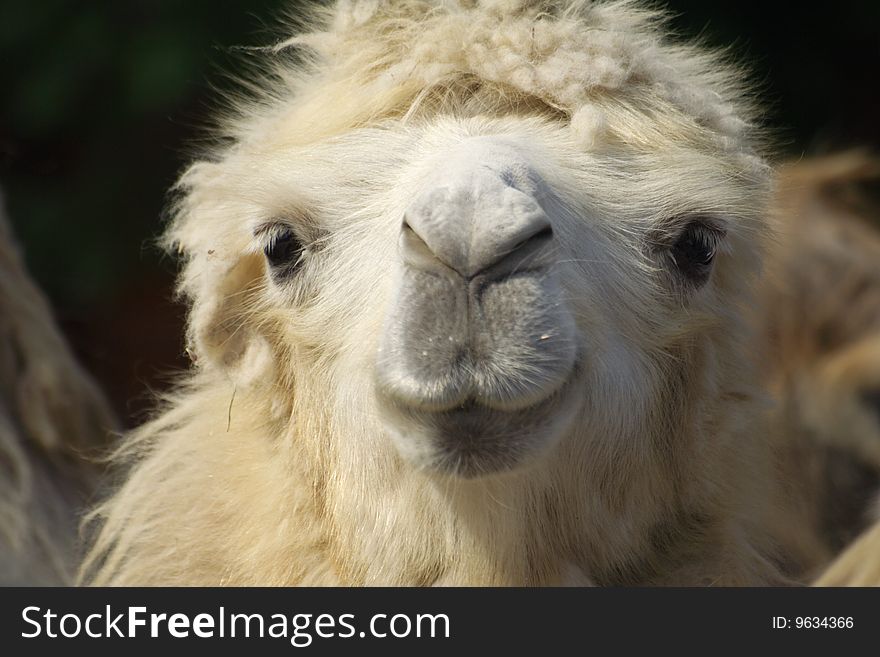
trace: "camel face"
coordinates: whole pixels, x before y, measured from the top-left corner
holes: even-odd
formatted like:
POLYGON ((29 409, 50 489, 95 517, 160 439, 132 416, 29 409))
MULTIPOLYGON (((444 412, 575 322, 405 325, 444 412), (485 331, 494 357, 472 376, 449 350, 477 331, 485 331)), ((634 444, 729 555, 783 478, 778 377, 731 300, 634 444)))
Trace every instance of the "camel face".
POLYGON ((773 581, 766 517, 765 444, 755 426, 757 399, 742 315, 760 259, 768 176, 742 74, 708 52, 665 39, 659 14, 629 2, 393 0, 321 6, 304 32, 266 51, 270 62, 256 98, 237 104, 215 149, 186 170, 165 240, 185 258, 178 290, 191 301, 187 339, 197 367, 165 411, 131 438, 129 452, 142 459, 114 497, 95 511, 102 528, 84 567, 98 583, 420 584, 753 583, 773 581))
POLYGON ((429 180, 405 212, 401 227, 397 288, 387 312, 376 363, 377 391, 387 429, 402 455, 416 465, 469 477, 514 467, 545 446, 554 444, 571 419, 572 395, 567 385, 574 376, 577 353, 573 315, 564 298, 553 260, 560 252, 553 233, 553 219, 542 206, 551 193, 529 162, 514 146, 501 138, 472 137, 437 158, 437 177, 429 180))
MULTIPOLYGON (((235 300, 256 289, 263 299, 249 302, 245 318, 253 336, 278 325, 286 349, 276 349, 271 361, 284 380, 305 382, 334 408, 344 408, 350 432, 369 427, 379 454, 413 469, 468 478, 530 469, 575 444, 618 441, 613 448, 635 449, 634 439, 676 375, 669 354, 700 343, 731 307, 717 303, 722 285, 732 299, 743 276, 716 277, 716 253, 722 269, 749 268, 753 250, 738 243, 747 227, 745 191, 730 181, 725 160, 678 147, 646 153, 617 151, 615 161, 630 158, 625 177, 610 169, 606 154, 578 149, 567 127, 526 117, 501 120, 440 120, 405 129, 357 130, 321 143, 280 152, 268 167, 248 152, 224 184, 223 205, 242 204, 232 215, 258 217, 256 224, 238 223, 255 242, 244 249, 263 269, 255 281, 236 282, 235 300), (283 231, 274 226, 279 214, 287 217, 283 231), (698 168, 701 176, 676 176, 698 168)), ((216 340, 226 346, 244 332, 216 340)))

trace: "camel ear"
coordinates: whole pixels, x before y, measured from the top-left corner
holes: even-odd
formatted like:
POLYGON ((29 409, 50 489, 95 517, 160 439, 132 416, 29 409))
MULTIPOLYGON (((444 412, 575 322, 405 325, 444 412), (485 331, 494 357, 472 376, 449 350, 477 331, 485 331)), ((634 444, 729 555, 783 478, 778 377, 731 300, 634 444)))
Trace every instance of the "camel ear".
POLYGON ((261 254, 249 249, 251 235, 241 218, 246 212, 237 189, 230 186, 222 166, 211 162, 196 162, 182 177, 176 187, 178 195, 173 211, 173 220, 164 238, 165 247, 183 257, 184 263, 178 282, 178 294, 191 302, 187 328, 187 353, 199 369, 219 369, 236 384, 246 384, 269 372, 272 364, 270 343, 261 332, 259 319, 255 316, 265 277, 265 265, 261 254))
POLYGON ((266 375, 273 366, 272 350, 269 341, 259 328, 259 322, 255 320, 254 310, 264 274, 262 259, 252 254, 244 254, 224 271, 213 271, 194 298, 189 318, 187 351, 198 367, 204 369, 221 369, 236 384, 246 385, 266 375))

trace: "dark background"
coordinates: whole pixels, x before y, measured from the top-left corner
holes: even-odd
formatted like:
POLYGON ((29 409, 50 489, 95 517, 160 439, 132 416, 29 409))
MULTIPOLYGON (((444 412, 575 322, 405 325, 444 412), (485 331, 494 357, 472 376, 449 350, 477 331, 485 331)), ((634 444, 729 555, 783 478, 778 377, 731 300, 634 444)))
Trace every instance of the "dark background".
MULTIPOLYGON (((0 186, 30 269, 55 306, 60 323, 83 362, 98 377, 125 422, 134 423, 149 406, 152 390, 166 386, 170 373, 187 365, 182 355, 183 309, 171 301, 175 264, 154 246, 169 188, 188 159, 188 149, 198 139, 220 89, 230 87, 222 72, 236 72, 248 55, 241 47, 275 42, 275 16, 294 3, 277 0, 94 0, 88 3, 59 0, 0 0, 0 186)), ((713 45, 727 46, 753 69, 781 159, 854 146, 880 147, 880 1, 846 0, 826 5, 735 1, 676 0, 662 3, 675 13, 672 25, 682 36, 700 35, 713 45)))

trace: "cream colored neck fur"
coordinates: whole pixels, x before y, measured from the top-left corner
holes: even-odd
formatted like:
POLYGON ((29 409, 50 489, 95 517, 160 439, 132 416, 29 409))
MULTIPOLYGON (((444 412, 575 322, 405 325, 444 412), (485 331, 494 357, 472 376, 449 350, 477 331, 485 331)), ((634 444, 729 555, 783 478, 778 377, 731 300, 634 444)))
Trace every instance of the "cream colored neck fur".
MULTIPOLYGON (((309 386, 300 386, 292 404, 282 394, 274 399, 264 384, 237 391, 231 383, 205 376, 183 404, 141 429, 132 444, 150 453, 118 495, 102 535, 118 534, 111 543, 97 542, 95 553, 111 548, 94 583, 134 584, 325 585, 553 585, 599 583, 758 584, 773 580, 773 568, 753 554, 767 546, 744 544, 750 522, 760 525, 761 487, 733 479, 743 475, 742 460, 753 463, 758 442, 749 439, 746 427, 732 426, 719 410, 686 402, 703 396, 685 393, 677 402, 658 394, 650 425, 666 430, 621 436, 590 436, 588 416, 543 461, 525 471, 467 482, 428 476, 403 464, 386 438, 355 405, 345 419, 313 410, 332 406, 327 401, 309 398, 309 386), (125 509, 136 509, 145 522, 125 525, 125 509), (712 442, 699 440, 700 431, 715 431, 712 442)), ((749 414, 741 407, 728 415, 742 417, 749 414)), ((734 385, 726 404, 736 397, 734 385)), ((743 397, 740 406, 754 403, 743 397)))

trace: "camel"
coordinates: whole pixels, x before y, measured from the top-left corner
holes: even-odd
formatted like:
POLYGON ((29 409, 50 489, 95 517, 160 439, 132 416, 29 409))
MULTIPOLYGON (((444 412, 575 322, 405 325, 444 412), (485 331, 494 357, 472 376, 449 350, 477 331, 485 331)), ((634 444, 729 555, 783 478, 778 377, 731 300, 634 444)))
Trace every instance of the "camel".
POLYGON ((831 564, 813 584, 821 587, 832 586, 867 586, 876 587, 880 586, 880 533, 880 521, 877 521, 841 554, 831 564))
POLYGON ((0 585, 68 585, 73 583, 77 565, 78 522, 96 487, 100 468, 90 459, 110 441, 110 434, 118 425, 95 382, 76 361, 53 319, 47 301, 26 272, 0 201, 0 474, 0 585))
POLYGON ((791 557, 800 561, 808 579, 819 572, 871 522, 871 501, 880 490, 880 267, 880 209, 867 192, 870 182, 880 179, 880 162, 865 153, 852 151, 791 163, 779 168, 770 216, 774 222, 774 237, 768 251, 766 273, 761 284, 758 309, 760 349, 765 381, 776 402, 771 413, 770 432, 780 456, 782 475, 788 487, 790 527, 793 531, 791 557))
POLYGON ((90 515, 90 548, 79 575, 84 583, 118 585, 756 585, 782 582, 768 501, 775 497, 768 445, 758 423, 767 402, 757 385, 746 315, 760 268, 770 173, 744 73, 716 53, 666 37, 662 14, 629 2, 510 0, 344 0, 316 10, 265 52, 266 69, 226 111, 216 144, 182 174, 165 244, 183 261, 178 288, 190 304, 187 335, 193 367, 152 420, 130 433, 114 457, 124 480, 90 515))

